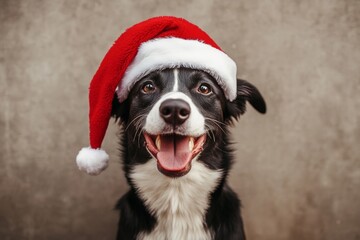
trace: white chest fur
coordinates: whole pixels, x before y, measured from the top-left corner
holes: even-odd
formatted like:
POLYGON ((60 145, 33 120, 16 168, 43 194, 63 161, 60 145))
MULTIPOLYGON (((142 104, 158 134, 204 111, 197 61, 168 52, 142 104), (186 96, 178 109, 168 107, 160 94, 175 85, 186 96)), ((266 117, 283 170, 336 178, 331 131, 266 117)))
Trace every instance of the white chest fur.
POLYGON ((194 239, 198 240, 205 239, 211 239, 211 232, 204 227, 204 219, 206 210, 209 204, 209 196, 216 186, 222 174, 218 171, 212 170, 206 167, 201 163, 194 159, 192 165, 191 171, 185 176, 178 178, 169 178, 160 173, 157 169, 156 160, 151 160, 145 164, 135 166, 130 176, 133 182, 136 186, 141 197, 152 214, 156 215, 157 223, 153 231, 149 233, 139 233, 138 240, 149 240, 194 239))

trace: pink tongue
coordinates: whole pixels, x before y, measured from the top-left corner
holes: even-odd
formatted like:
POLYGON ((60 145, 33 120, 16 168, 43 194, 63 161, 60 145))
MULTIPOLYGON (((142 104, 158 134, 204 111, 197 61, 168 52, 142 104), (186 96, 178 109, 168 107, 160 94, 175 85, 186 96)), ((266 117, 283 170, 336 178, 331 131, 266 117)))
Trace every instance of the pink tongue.
POLYGON ((174 135, 162 135, 161 138, 161 150, 157 154, 157 159, 162 168, 168 171, 179 171, 184 169, 191 160, 192 154, 189 148, 189 137, 174 135))

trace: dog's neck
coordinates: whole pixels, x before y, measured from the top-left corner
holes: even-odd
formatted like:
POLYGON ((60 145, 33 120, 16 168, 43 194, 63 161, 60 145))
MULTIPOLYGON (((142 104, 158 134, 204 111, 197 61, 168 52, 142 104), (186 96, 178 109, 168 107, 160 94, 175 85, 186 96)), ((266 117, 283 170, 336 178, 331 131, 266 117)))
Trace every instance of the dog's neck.
POLYGON ((156 217, 157 223, 155 229, 150 234, 142 233, 137 237, 140 239, 210 239, 212 233, 204 228, 206 210, 209 208, 210 195, 215 189, 221 177, 221 172, 209 169, 202 163, 194 159, 191 171, 185 176, 178 178, 170 178, 160 173, 157 169, 156 164, 156 160, 152 159, 145 164, 136 165, 132 170, 129 176, 137 191, 150 213, 156 217))

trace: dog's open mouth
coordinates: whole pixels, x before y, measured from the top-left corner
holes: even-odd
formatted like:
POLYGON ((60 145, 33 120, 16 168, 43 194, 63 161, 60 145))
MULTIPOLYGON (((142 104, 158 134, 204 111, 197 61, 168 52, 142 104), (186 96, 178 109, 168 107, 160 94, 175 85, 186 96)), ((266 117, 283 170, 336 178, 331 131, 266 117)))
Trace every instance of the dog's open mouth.
POLYGON ((159 171, 168 176, 173 177, 178 177, 182 176, 186 174, 190 171, 191 167, 191 161, 203 150, 203 146, 205 142, 206 138, 206 134, 202 135, 199 137, 184 136, 175 134, 158 135, 156 136, 145 133, 144 134, 147 150, 157 159, 157 164, 159 171))

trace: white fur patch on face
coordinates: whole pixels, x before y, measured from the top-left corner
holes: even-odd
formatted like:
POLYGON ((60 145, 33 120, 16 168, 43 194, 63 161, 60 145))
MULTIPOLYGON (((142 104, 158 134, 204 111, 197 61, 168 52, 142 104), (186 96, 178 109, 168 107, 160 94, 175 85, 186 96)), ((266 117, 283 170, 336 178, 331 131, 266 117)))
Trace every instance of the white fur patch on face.
POLYGON ((146 118, 144 129, 148 134, 157 135, 163 133, 167 125, 166 123, 160 115, 159 109, 161 105, 165 100, 170 99, 179 99, 183 100, 189 104, 191 111, 189 118, 181 125, 182 135, 185 135, 197 137, 205 133, 205 118, 200 112, 192 101, 188 96, 181 92, 169 92, 160 98, 153 107, 146 118))
POLYGON ((194 159, 192 163, 192 168, 188 174, 182 177, 176 178, 171 178, 164 175, 157 170, 157 163, 155 159, 151 159, 147 163, 135 166, 130 173, 130 178, 135 185, 140 196, 151 213, 156 216, 157 224, 152 232, 148 233, 143 232, 138 235, 137 239, 144 240, 193 239, 199 240, 204 239, 211 239, 212 233, 204 227, 204 219, 206 211, 209 205, 209 199, 210 195, 215 189, 221 177, 221 172, 209 169, 200 162, 194 159))
POLYGON ((173 74, 174 72, 174 81, 173 92, 177 92, 178 90, 178 80, 179 82, 178 75, 178 69, 174 69, 173 74))

